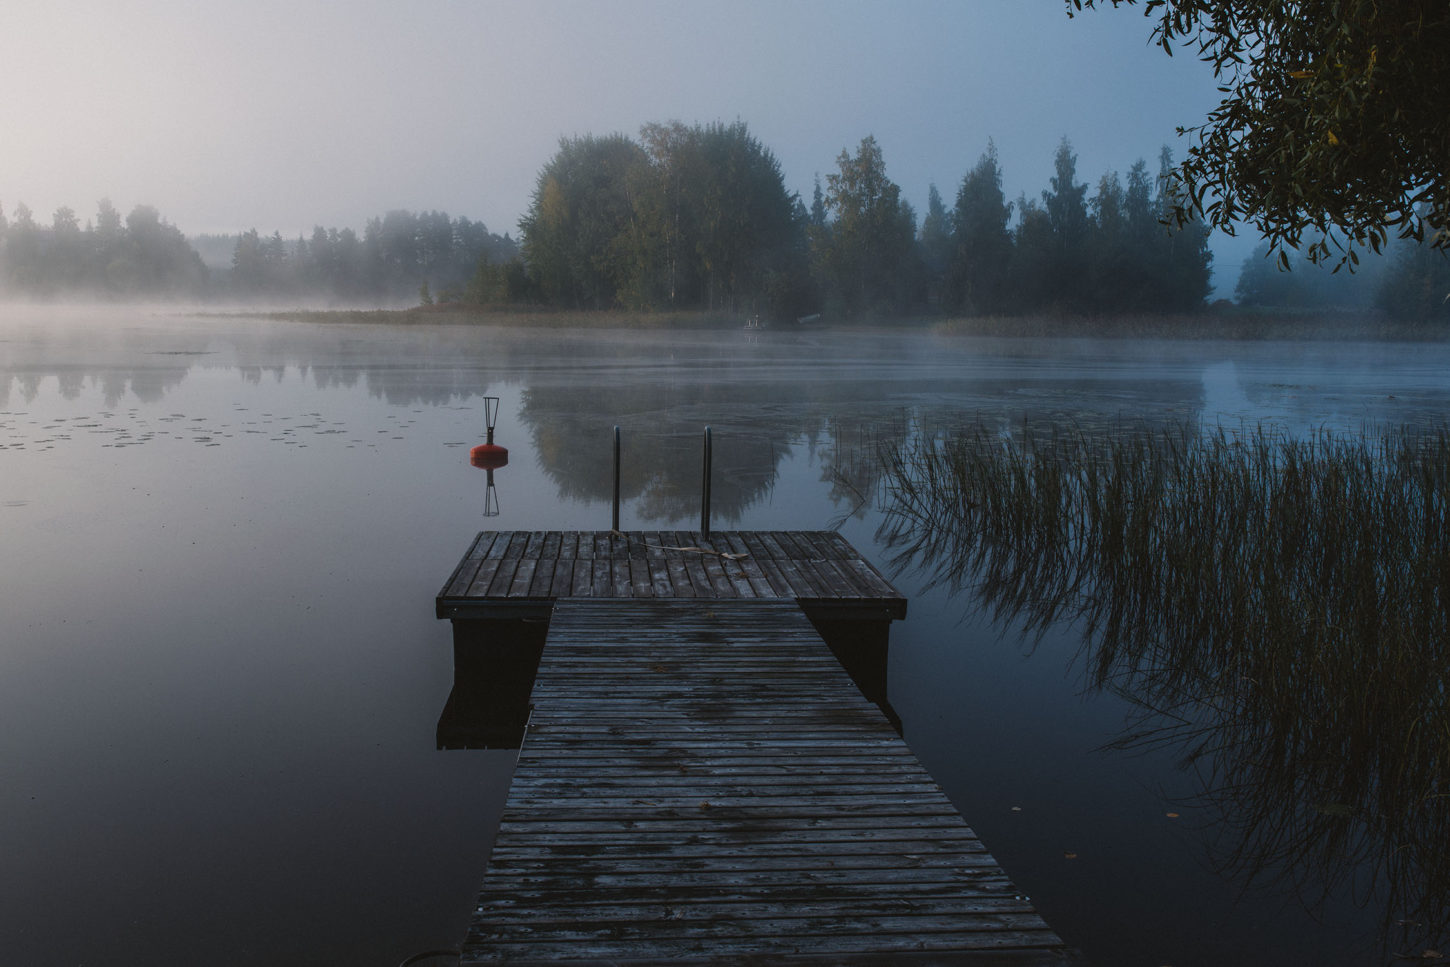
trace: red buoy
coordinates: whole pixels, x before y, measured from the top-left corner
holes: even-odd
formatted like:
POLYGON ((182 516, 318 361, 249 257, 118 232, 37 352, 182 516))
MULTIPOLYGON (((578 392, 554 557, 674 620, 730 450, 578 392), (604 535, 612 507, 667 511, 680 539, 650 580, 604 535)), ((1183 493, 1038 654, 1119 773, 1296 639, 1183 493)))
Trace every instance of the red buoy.
POLYGON ((489 443, 470 448, 470 464, 475 467, 490 470, 498 469, 506 465, 508 461, 508 452, 506 448, 489 443))
POLYGON ((490 471, 506 466, 508 458, 507 449, 494 443, 494 431, 499 405, 499 397, 485 397, 486 442, 470 449, 470 462, 472 466, 490 471))

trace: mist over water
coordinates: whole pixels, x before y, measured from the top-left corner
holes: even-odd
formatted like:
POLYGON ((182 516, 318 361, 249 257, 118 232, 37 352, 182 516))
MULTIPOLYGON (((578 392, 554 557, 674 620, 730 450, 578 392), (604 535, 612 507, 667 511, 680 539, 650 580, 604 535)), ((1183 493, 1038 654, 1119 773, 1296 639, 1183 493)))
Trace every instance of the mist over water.
MULTIPOLYGON (((625 528, 696 528, 699 509, 699 432, 708 423, 715 438, 714 526, 766 529, 842 528, 844 536, 890 573, 873 492, 875 441, 907 427, 985 422, 1005 432, 1189 420, 1229 426, 1266 420, 1290 434, 1390 425, 1439 426, 1450 412, 1450 347, 1379 344, 1264 344, 993 341, 894 333, 616 333, 302 324, 132 309, 7 310, 0 322, 0 754, 7 776, 0 788, 0 959, 18 963, 391 963, 461 938, 509 781, 511 753, 435 751, 434 729, 452 682, 450 627, 433 618, 433 598, 477 529, 607 528, 611 426, 623 429, 625 528), (501 397, 498 437, 511 459, 496 475, 499 517, 483 518, 484 473, 468 466, 467 448, 483 439, 482 395, 501 397)), ((910 618, 893 629, 890 690, 908 741, 1051 925, 1101 963, 1377 963, 1379 909, 1342 890, 1311 914, 1297 891, 1208 871, 1204 817, 1178 806, 1196 786, 1170 750, 1108 753, 1131 709, 1084 684, 1075 629, 1057 627, 1032 646, 913 571, 893 576, 910 600, 910 618)))

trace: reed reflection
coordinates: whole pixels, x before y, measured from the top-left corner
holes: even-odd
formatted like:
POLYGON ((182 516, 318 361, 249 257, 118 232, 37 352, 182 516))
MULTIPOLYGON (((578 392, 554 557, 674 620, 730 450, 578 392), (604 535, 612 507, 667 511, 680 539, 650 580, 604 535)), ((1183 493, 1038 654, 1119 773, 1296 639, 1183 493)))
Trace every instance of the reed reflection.
POLYGON ((889 452, 883 538, 899 571, 916 567, 954 591, 971 590, 980 608, 1034 636, 1064 621, 1082 628, 1084 664, 1092 687, 1120 694, 1138 709, 1116 748, 1172 747, 1201 778, 1199 801, 1215 819, 1210 848, 1222 871, 1255 881, 1291 883, 1311 903, 1343 890, 1382 910, 1386 946, 1405 949, 1442 940, 1450 924, 1450 788, 1450 701, 1447 697, 1450 586, 1450 433, 1401 430, 1289 440, 1262 429, 1233 433, 1183 424, 1094 436, 1075 431, 1013 438, 981 425, 940 438, 919 436, 889 452))

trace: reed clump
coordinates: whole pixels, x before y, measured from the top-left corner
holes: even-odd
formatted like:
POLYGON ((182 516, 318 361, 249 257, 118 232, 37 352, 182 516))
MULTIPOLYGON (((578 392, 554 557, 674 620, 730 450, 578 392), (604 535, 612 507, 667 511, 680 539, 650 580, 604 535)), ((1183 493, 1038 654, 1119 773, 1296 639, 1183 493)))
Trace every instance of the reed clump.
POLYGON ((899 568, 925 568, 935 581, 976 592, 996 617, 1038 631, 1068 620, 1083 628, 1085 665, 1093 685, 1124 695, 1142 711, 1118 744, 1173 743, 1204 777, 1201 797, 1219 816, 1216 854, 1225 865, 1252 877, 1289 877, 1304 891, 1355 887, 1384 905, 1386 921, 1408 921, 1433 940, 1450 926, 1450 696, 1450 431, 1398 429, 1290 439, 1264 427, 1233 431, 1183 424, 1092 435, 1073 429, 1015 438, 982 425, 942 436, 920 435, 888 452, 885 537, 899 568))

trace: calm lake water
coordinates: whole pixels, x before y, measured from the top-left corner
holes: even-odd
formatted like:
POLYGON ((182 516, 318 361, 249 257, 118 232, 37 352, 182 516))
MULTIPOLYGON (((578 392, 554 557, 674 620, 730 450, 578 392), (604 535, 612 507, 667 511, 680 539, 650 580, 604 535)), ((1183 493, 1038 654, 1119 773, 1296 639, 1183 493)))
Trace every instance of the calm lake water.
MULTIPOLYGON (((1049 342, 810 332, 617 333, 311 325, 123 309, 96 311, 0 309, 0 962, 39 965, 192 963, 388 965, 461 939, 511 776, 511 752, 435 750, 435 726, 453 681, 450 626, 433 618, 433 598, 478 529, 608 528, 611 426, 623 428, 625 529, 698 527, 700 429, 712 426, 715 445, 714 526, 808 530, 833 526, 890 574, 870 487, 872 439, 916 421, 984 420, 1010 428, 1141 420, 1269 421, 1291 433, 1403 423, 1438 425, 1450 417, 1450 347, 1401 345, 1049 342), (486 475, 468 465, 467 447, 482 441, 482 396, 502 397, 497 437, 511 459, 495 476, 499 516, 484 518, 486 475)), ((1082 671, 1080 634, 1063 626, 1034 641, 977 613, 970 596, 923 590, 925 574, 891 574, 911 600, 909 619, 893 627, 889 692, 911 746, 1057 932, 1101 965, 1387 963, 1394 949, 1369 870, 1329 890, 1222 862, 1218 811, 1201 805, 1202 777, 1170 747, 1110 752, 1134 713, 1122 697, 1092 690, 1082 671)))

